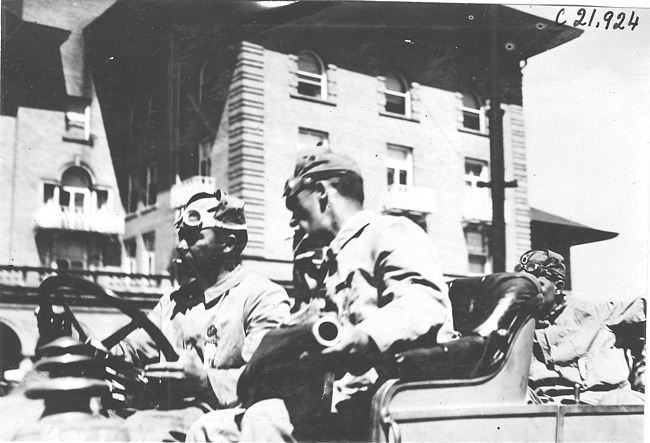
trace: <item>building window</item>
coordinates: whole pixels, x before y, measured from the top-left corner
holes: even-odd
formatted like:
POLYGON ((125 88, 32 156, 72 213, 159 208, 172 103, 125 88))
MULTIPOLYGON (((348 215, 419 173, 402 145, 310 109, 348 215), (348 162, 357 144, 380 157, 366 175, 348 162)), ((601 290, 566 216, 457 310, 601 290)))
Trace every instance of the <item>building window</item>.
POLYGON ((299 137, 298 148, 299 150, 306 147, 314 147, 321 142, 328 146, 328 133, 321 131, 305 128, 299 128, 299 137))
POLYGON ((144 245, 145 253, 145 257, 143 273, 146 274, 155 274, 156 267, 155 254, 155 232, 149 232, 142 235, 144 245))
POLYGON ((108 190, 102 190, 98 189, 94 192, 96 192, 96 206, 98 210, 106 209, 108 206, 108 190))
POLYGON ((489 226, 485 224, 472 224, 467 225, 464 229, 466 243, 468 255, 468 272, 472 274, 481 274, 483 275, 491 273, 491 258, 488 245, 489 241, 489 226))
POLYGON ((298 81, 297 92, 301 95, 318 98, 326 100, 328 96, 327 91, 327 78, 326 71, 323 64, 318 56, 312 52, 308 51, 304 51, 300 53, 297 61, 298 69, 297 73, 298 81))
POLYGON ((487 182, 489 173, 488 164, 486 161, 471 159, 467 158, 465 161, 465 183, 467 188, 474 189, 479 189, 478 185, 480 181, 481 182, 487 182))
POLYGON ((464 202, 464 216, 466 220, 481 220, 488 221, 492 219, 491 195, 490 188, 480 186, 481 183, 486 183, 489 179, 489 169, 487 161, 465 158, 465 168, 464 179, 465 183, 464 202))
POLYGON ((485 109, 482 104, 480 99, 477 94, 465 92, 462 96, 462 105, 461 109, 462 113, 462 122, 463 128, 483 133, 487 133, 488 129, 488 121, 485 114, 485 109))
POLYGON ((145 198, 146 206, 152 206, 156 204, 157 198, 157 168, 155 163, 150 163, 146 168, 146 184, 145 191, 146 193, 145 198))
POLYGON ((62 175, 61 184, 61 188, 59 191, 59 204, 62 210, 66 212, 71 212, 82 213, 87 212, 91 193, 92 182, 89 173, 84 169, 76 166, 67 169, 62 175))
POLYGON ((137 273, 137 244, 135 238, 132 238, 124 240, 124 247, 126 258, 125 263, 126 267, 125 271, 128 273, 133 274, 137 273))
POLYGON ((43 203, 47 204, 53 201, 57 198, 56 196, 58 193, 58 187, 54 184, 48 183, 44 183, 43 190, 43 203))
POLYGON ((385 99, 385 112, 402 115, 410 118, 411 110, 411 98, 409 89, 407 83, 401 75, 396 73, 388 73, 385 78, 385 87, 384 91, 385 99))
POLYGON ((199 175, 206 177, 211 176, 211 150, 213 141, 211 137, 200 141, 199 146, 199 175))
POLYGON ((387 168, 387 183, 389 187, 394 185, 409 186, 413 186, 413 159, 412 150, 409 148, 401 146, 389 144, 387 151, 387 160, 386 164, 387 168))
POLYGON ((65 120, 65 131, 64 140, 69 141, 75 141, 87 143, 91 140, 90 124, 91 112, 89 99, 81 97, 68 97, 68 101, 66 105, 65 120))

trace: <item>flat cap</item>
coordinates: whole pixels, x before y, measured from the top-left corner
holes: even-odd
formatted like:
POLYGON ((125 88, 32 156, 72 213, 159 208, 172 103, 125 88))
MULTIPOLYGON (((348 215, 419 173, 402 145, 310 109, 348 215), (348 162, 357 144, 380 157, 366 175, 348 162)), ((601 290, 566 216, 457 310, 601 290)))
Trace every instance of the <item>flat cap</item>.
POLYGON ((284 197, 290 197, 296 194, 308 184, 314 181, 342 175, 346 173, 354 173, 361 177, 361 171, 357 162, 349 156, 340 153, 336 153, 331 150, 320 141, 315 147, 306 147, 300 150, 297 155, 296 164, 293 176, 287 180, 284 192, 284 197))

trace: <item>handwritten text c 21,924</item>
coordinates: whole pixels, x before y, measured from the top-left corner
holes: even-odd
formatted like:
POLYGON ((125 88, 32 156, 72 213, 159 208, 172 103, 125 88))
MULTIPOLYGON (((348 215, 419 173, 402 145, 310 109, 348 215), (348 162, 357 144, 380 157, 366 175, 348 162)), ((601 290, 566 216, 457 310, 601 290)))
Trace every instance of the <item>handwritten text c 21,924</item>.
MULTIPOLYGON (((628 29, 633 31, 639 23, 639 18, 634 11, 616 13, 615 11, 609 10, 600 10, 597 8, 593 8, 589 11, 585 8, 579 8, 576 13, 572 25, 575 27, 593 27, 598 28, 602 26, 604 30, 621 30, 628 29)), ((570 24, 570 15, 565 8, 561 8, 557 13, 555 21, 557 25, 570 24)))

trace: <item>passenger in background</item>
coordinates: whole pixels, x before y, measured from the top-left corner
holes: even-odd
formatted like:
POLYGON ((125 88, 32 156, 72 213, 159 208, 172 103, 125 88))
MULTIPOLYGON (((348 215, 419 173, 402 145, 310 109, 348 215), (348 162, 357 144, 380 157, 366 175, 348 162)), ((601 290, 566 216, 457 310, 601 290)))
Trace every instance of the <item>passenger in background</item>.
POLYGON ((610 301, 596 301, 572 296, 567 299, 563 291, 566 271, 562 255, 548 250, 531 250, 522 255, 515 271, 526 272, 538 278, 547 302, 536 328, 529 385, 541 402, 569 402, 577 400, 591 404, 643 404, 645 387, 645 342, 646 298, 639 298, 610 301))

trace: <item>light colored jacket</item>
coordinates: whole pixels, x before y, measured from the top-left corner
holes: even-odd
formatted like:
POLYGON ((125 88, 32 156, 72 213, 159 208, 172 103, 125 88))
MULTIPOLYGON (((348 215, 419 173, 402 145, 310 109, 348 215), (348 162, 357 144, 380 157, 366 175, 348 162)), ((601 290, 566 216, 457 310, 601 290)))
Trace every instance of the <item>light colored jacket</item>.
POLYGON ((335 258, 335 266, 325 281, 327 294, 337 305, 340 316, 345 317, 372 338, 382 353, 399 341, 412 341, 432 330, 437 332, 437 342, 445 342, 457 336, 453 328, 451 303, 432 242, 423 230, 407 218, 377 214, 362 210, 345 224, 330 245, 335 258))
POLYGON ((535 331, 535 340, 542 354, 541 358, 532 358, 530 380, 541 385, 547 379, 560 378, 573 384, 578 383, 584 390, 622 387, 627 385, 630 369, 624 350, 615 346, 616 338, 610 327, 646 321, 645 299, 641 298, 630 300, 611 302, 595 302, 586 299, 570 298, 563 310, 549 326, 535 331))
MULTIPOLYGON (((210 384, 218 401, 218 408, 232 407, 237 404, 236 386, 241 373, 267 331, 287 322, 290 308, 289 299, 283 288, 264 277, 246 272, 240 265, 232 271, 223 271, 214 285, 205 291, 205 301, 185 310, 178 308, 170 293, 164 295, 149 315, 150 320, 163 332, 177 352, 194 347, 203 356, 210 384)), ((138 329, 111 351, 116 354, 124 354, 127 359, 140 365, 159 360, 159 351, 146 332, 138 329)))

